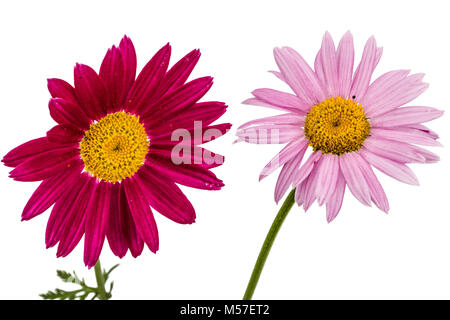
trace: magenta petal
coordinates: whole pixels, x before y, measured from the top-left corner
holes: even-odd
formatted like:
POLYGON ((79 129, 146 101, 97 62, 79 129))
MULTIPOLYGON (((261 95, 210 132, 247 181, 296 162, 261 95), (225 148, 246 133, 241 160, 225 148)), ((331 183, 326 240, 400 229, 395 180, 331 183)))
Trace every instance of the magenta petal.
POLYGON ((51 212, 47 225, 45 237, 45 242, 47 248, 54 246, 57 242, 64 238, 64 228, 66 223, 69 216, 70 215, 66 214, 75 208, 81 203, 77 200, 84 187, 87 187, 89 180, 89 176, 86 174, 81 174, 79 179, 73 184, 72 188, 66 190, 60 198, 56 202, 51 212))
POLYGON ((22 163, 10 172, 10 177, 18 181, 39 181, 50 177, 68 168, 76 163, 82 161, 79 157, 79 151, 70 147, 67 148, 57 149, 44 152, 34 156, 22 163))
POLYGON ((82 169, 82 163, 77 163, 77 164, 66 170, 61 171, 60 173, 43 181, 31 196, 22 212, 22 220, 29 220, 42 213, 55 203, 65 191, 71 187, 77 180, 82 169))
MULTIPOLYGON (((136 74, 137 59, 135 49, 131 39, 126 36, 124 36, 119 45, 119 49, 123 60, 124 71, 123 75, 125 83, 124 86, 124 93, 128 94, 130 89, 134 83, 136 74)), ((122 101, 123 103, 126 101, 122 101)))
POLYGON ((158 136, 154 136, 150 133, 149 136, 151 143, 156 146, 161 146, 176 145, 183 146, 198 145, 210 142, 220 137, 228 132, 232 125, 228 123, 223 123, 225 124, 221 124, 196 128, 195 126, 191 129, 182 129, 181 133, 182 133, 181 137, 176 136, 177 138, 181 138, 181 140, 172 138, 176 130, 168 132, 162 135, 158 136))
POLYGON ((55 78, 51 79, 48 79, 47 82, 48 89, 53 99, 54 98, 60 98, 65 100, 73 104, 78 105, 78 101, 76 95, 75 90, 70 84, 63 80, 55 78))
POLYGON ((85 182, 85 186, 80 191, 78 196, 73 205, 65 215, 66 215, 62 233, 63 235, 60 240, 57 251, 57 257, 64 257, 71 253, 76 246, 77 246, 85 232, 86 209, 90 199, 94 196, 95 186, 96 182, 94 178, 90 177, 86 173, 82 173, 85 182))
POLYGON ((84 253, 84 261, 87 267, 89 268, 95 265, 100 255, 106 234, 109 216, 111 191, 111 183, 103 181, 100 181, 95 191, 95 193, 90 200, 86 210, 85 232, 84 253))
POLYGON ((224 185, 222 181, 216 177, 214 173, 199 165, 195 164, 182 164, 176 165, 169 159, 164 159, 151 155, 147 161, 147 165, 155 169, 155 171, 159 172, 163 175, 168 177, 175 182, 187 186, 200 189, 211 190, 220 190, 224 185))
POLYGON ((79 142, 83 138, 84 132, 80 130, 74 126, 69 124, 62 124, 54 127, 47 132, 47 137, 50 142, 62 144, 73 144, 79 142))
POLYGON ((156 174, 147 166, 143 166, 136 176, 136 180, 140 186, 150 206, 166 217, 180 224, 190 224, 194 222, 196 216, 195 211, 190 202, 176 184, 156 174))
POLYGON ((126 99, 125 106, 126 110, 132 112, 142 110, 145 106, 149 104, 156 91, 157 88, 167 69, 170 60, 171 48, 169 44, 167 44, 157 52, 141 71, 130 90, 126 99))
POLYGON ((102 116, 106 114, 107 98, 105 88, 102 81, 95 71, 89 66, 80 64, 76 64, 74 71, 75 87, 76 94, 85 113, 93 120, 98 120, 102 116))
POLYGON ((121 184, 119 183, 114 183, 111 187, 111 195, 109 215, 108 223, 107 236, 108 242, 113 253, 121 259, 127 253, 128 247, 126 236, 126 222, 122 216, 124 214, 121 210, 121 200, 120 196, 121 184))
POLYGON ((170 94, 166 95, 146 108, 143 112, 141 120, 148 125, 160 124, 160 121, 171 118, 195 103, 208 92, 212 85, 212 77, 202 77, 189 82, 175 90, 170 94))
POLYGON ((150 127, 151 135, 154 136, 164 136, 168 133, 172 134, 173 130, 180 129, 185 129, 189 130, 194 128, 194 122, 199 123, 202 127, 209 125, 225 113, 227 107, 224 103, 212 101, 213 102, 207 102, 197 103, 187 110, 181 112, 174 117, 165 121, 161 121, 158 125, 150 127))
POLYGON ((136 258, 138 256, 142 253, 144 246, 144 242, 140 236, 138 232, 130 210, 126 196, 124 185, 122 182, 120 185, 120 193, 119 197, 120 205, 120 218, 122 229, 132 256, 136 258))
POLYGON ((131 213, 137 229, 141 237, 152 252, 156 253, 159 247, 159 240, 157 226, 152 212, 142 192, 133 177, 123 180, 126 195, 131 213))
POLYGON ((49 102, 49 109, 51 117, 59 124, 69 124, 73 125, 82 130, 86 130, 89 129, 90 123, 89 119, 83 111, 79 105, 75 105, 68 101, 60 98, 52 98, 49 102))
POLYGON ((47 137, 42 137, 35 139, 31 140, 13 149, 5 155, 2 160, 6 166, 15 167, 19 165, 29 159, 37 155, 56 149, 60 149, 65 147, 58 144, 56 144, 48 141, 47 137))
POLYGON ((196 49, 189 53, 175 64, 167 73, 162 80, 160 86, 159 86, 155 95, 155 99, 159 98, 165 94, 169 94, 179 87, 183 85, 191 73, 193 69, 197 63, 200 57, 200 51, 196 49))
POLYGON ((179 159, 181 164, 194 164, 201 167, 206 169, 210 169, 222 165, 224 162, 224 156, 212 152, 207 149, 197 146, 192 146, 184 153, 185 150, 181 149, 179 153, 174 152, 173 146, 153 146, 153 148, 150 148, 149 153, 147 157, 151 158, 154 156, 170 163, 174 163, 173 158, 179 159))
POLYGON ((111 104, 107 107, 111 108, 111 111, 116 111, 123 107, 127 94, 126 89, 126 82, 127 80, 124 76, 124 65, 122 56, 119 49, 114 46, 108 50, 101 65, 99 75, 103 82, 105 86, 106 91, 109 96, 108 102, 111 104))

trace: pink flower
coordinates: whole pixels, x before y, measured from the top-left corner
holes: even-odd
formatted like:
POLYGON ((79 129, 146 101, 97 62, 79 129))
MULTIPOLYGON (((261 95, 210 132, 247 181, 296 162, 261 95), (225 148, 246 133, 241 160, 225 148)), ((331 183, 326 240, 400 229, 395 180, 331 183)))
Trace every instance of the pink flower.
POLYGON ((178 223, 189 224, 194 223, 196 215, 192 205, 177 185, 181 184, 200 189, 217 190, 225 185, 209 170, 223 162, 223 157, 212 153, 198 145, 206 141, 201 137, 185 143, 184 151, 193 151, 183 155, 184 163, 174 165, 172 149, 179 141, 172 141, 171 136, 175 129, 181 128, 189 134, 194 131, 194 122, 201 122, 200 130, 215 130, 215 134, 208 141, 220 136, 230 128, 230 124, 209 125, 226 112, 226 105, 221 102, 198 102, 212 85, 212 77, 199 78, 185 83, 200 57, 200 50, 193 50, 168 70, 171 48, 169 44, 160 49, 146 65, 136 79, 136 54, 131 40, 125 36, 118 47, 113 47, 107 51, 98 75, 90 66, 77 64, 74 71, 74 87, 61 79, 48 79, 48 87, 52 97, 49 103, 50 114, 58 124, 47 132, 46 136, 29 141, 10 151, 3 159, 4 165, 14 167, 9 176, 18 181, 42 181, 24 208, 22 215, 22 220, 28 220, 44 212, 54 204, 47 226, 45 239, 47 247, 54 247, 58 242, 57 257, 67 256, 75 247, 84 234, 84 261, 88 268, 96 264, 106 237, 114 254, 122 258, 129 249, 133 257, 140 256, 145 243, 153 253, 159 248, 158 229, 150 206, 166 217, 178 223))
POLYGON ((263 106, 285 111, 280 115, 251 121, 238 128, 237 135, 239 139, 252 143, 288 143, 277 156, 262 170, 260 180, 282 166, 275 189, 275 202, 279 201, 290 186, 296 188, 295 201, 307 210, 316 199, 319 205, 326 205, 328 222, 332 221, 340 211, 346 186, 359 201, 368 206, 373 203, 384 212, 388 212, 389 204, 386 195, 375 174, 372 167, 402 182, 417 185, 418 180, 407 164, 416 162, 429 163, 438 161, 440 157, 416 145, 439 146, 438 135, 422 124, 441 116, 443 112, 434 108, 421 106, 401 107, 417 97, 427 89, 428 84, 422 82, 423 74, 409 74, 409 70, 398 70, 387 72, 371 83, 372 74, 381 57, 382 49, 378 48, 373 36, 367 41, 358 67, 353 73, 354 51, 352 35, 348 32, 342 38, 336 50, 329 32, 324 35, 322 45, 316 57, 313 70, 296 51, 288 47, 274 48, 274 57, 281 72, 273 71, 275 75, 290 86, 294 94, 268 89, 258 89, 253 92, 254 97, 245 101, 245 104, 263 106), (311 154, 302 164, 308 145, 312 150, 311 154))

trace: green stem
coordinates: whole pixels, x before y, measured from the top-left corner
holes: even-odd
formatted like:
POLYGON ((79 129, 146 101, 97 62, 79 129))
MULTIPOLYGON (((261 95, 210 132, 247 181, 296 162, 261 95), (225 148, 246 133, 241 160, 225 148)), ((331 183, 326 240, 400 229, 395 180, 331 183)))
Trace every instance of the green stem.
POLYGON ((94 268, 97 284, 97 288, 98 298, 101 300, 108 300, 105 287, 105 281, 103 273, 101 267, 100 260, 99 258, 94 268))
POLYGON ((246 300, 251 300, 259 279, 272 246, 277 234, 283 223, 288 213, 292 207, 295 202, 295 188, 289 194, 283 204, 274 220, 261 249, 255 265, 250 279, 245 293, 243 299, 246 300))

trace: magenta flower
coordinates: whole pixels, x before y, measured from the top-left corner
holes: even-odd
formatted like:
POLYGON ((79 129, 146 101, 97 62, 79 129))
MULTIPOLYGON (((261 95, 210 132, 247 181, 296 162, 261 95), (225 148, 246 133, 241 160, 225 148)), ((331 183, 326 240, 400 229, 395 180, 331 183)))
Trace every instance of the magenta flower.
POLYGON ((286 147, 261 171, 260 180, 282 166, 275 189, 275 202, 279 201, 290 186, 296 187, 295 201, 307 210, 315 200, 320 205, 326 204, 327 220, 332 221, 340 211, 346 186, 355 197, 365 205, 370 206, 372 202, 383 211, 388 212, 389 204, 384 191, 373 171, 372 167, 402 182, 415 185, 419 182, 407 163, 429 163, 439 161, 438 156, 416 145, 439 146, 438 135, 422 124, 441 116, 443 112, 434 108, 421 106, 402 107, 425 91, 429 85, 422 82, 423 74, 409 74, 409 70, 398 70, 387 72, 371 83, 371 76, 381 57, 382 48, 377 48, 375 40, 372 36, 367 42, 359 65, 353 73, 354 51, 352 35, 348 32, 342 38, 336 51, 331 35, 326 33, 312 69, 296 51, 288 47, 274 48, 274 57, 281 72, 272 72, 289 85, 295 94, 269 89, 258 89, 253 92, 254 97, 243 103, 278 109, 287 112, 281 115, 251 121, 241 126, 237 132, 239 138, 251 143, 287 143, 286 147), (309 145, 312 152, 307 161, 302 162, 309 145))
POLYGON ((176 184, 207 190, 219 190, 224 184, 209 170, 223 163, 224 158, 198 146, 222 135, 230 128, 230 124, 210 125, 226 111, 227 106, 221 102, 198 102, 212 86, 212 77, 204 77, 185 83, 200 57, 200 50, 193 50, 168 70, 171 48, 169 44, 160 49, 146 65, 136 79, 136 54, 131 40, 125 36, 118 47, 113 46, 106 54, 98 74, 89 66, 77 64, 74 71, 74 87, 61 79, 48 79, 48 87, 52 97, 49 103, 50 114, 58 124, 47 132, 46 136, 25 143, 10 151, 3 159, 4 164, 14 168, 9 176, 18 181, 42 181, 24 208, 22 215, 22 220, 28 220, 44 212, 54 204, 47 226, 45 239, 47 248, 58 244, 57 257, 67 256, 75 247, 84 234, 84 262, 89 268, 96 264, 106 236, 113 253, 122 258, 129 249, 133 257, 140 256, 145 243, 152 252, 157 252, 159 245, 157 226, 151 208, 177 223, 192 224, 196 216, 193 206, 176 184), (196 137, 189 141, 182 140, 183 148, 182 163, 174 164, 172 150, 181 142, 172 140, 172 133, 181 128, 188 136, 196 129, 203 131, 212 130, 216 133, 208 138, 196 137))
POLYGON ((267 165, 260 174, 260 180, 282 166, 275 189, 275 202, 279 201, 289 188, 293 187, 274 221, 261 250, 243 299, 251 299, 272 244, 287 214, 295 202, 306 210, 317 200, 319 205, 326 205, 326 215, 328 223, 336 218, 341 208, 346 187, 363 204, 369 206, 373 203, 384 212, 389 212, 388 199, 372 168, 376 169, 402 182, 417 186, 418 180, 407 164, 412 163, 429 163, 438 161, 440 157, 417 145, 439 146, 438 135, 422 124, 441 116, 443 112, 434 108, 421 106, 402 107, 417 97, 427 89, 428 84, 422 82, 423 74, 409 74, 410 70, 396 70, 385 73, 371 83, 371 77, 381 57, 382 49, 378 48, 373 36, 367 41, 359 64, 354 72, 354 51, 352 35, 348 32, 344 35, 336 49, 330 34, 325 32, 321 47, 316 57, 313 70, 296 51, 288 47, 274 48, 274 57, 281 72, 273 71, 275 75, 290 86, 294 94, 268 89, 258 89, 253 92, 254 97, 243 102, 247 104, 268 107, 284 111, 284 114, 251 121, 238 128, 237 135, 239 139, 251 143, 288 143, 267 165), (308 158, 303 162, 307 149, 312 149, 308 158))

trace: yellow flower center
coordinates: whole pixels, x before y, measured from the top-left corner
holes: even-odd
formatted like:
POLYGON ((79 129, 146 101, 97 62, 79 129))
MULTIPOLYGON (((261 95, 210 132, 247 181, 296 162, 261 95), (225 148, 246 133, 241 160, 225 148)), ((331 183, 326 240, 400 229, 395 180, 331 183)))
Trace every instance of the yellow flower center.
POLYGON ((132 176, 143 165, 149 146, 149 140, 143 126, 139 121, 139 117, 122 111, 109 114, 91 125, 80 142, 81 156, 87 172, 100 179, 111 182, 116 182, 132 176))
POLYGON ((347 152, 351 152, 359 150, 370 133, 370 125, 364 113, 363 107, 352 99, 344 99, 338 96, 326 100, 312 107, 306 117, 304 129, 305 135, 309 140, 309 144, 315 151, 320 150, 324 153, 331 153, 337 155, 341 155, 347 152))

